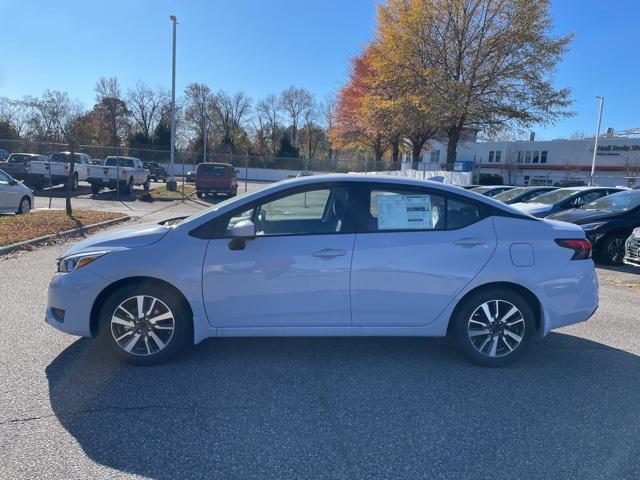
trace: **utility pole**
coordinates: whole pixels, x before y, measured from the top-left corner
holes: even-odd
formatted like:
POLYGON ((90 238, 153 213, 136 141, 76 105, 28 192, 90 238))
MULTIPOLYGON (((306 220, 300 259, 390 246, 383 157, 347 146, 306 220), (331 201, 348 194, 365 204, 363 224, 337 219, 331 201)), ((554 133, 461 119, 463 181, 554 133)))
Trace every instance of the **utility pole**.
POLYGON ((173 24, 173 38, 172 61, 172 86, 171 109, 171 128, 170 151, 170 164, 169 179, 167 182, 166 187, 168 191, 177 191, 177 183, 174 178, 175 150, 175 88, 176 66, 176 30, 177 20, 176 16, 172 15, 169 17, 173 24))
POLYGON ((593 153, 592 162, 591 172, 589 186, 593 186, 593 182, 595 173, 595 168, 599 137, 601 128, 601 122, 602 118, 604 101, 604 97, 600 96, 596 96, 597 99, 599 99, 599 112, 597 124, 597 130, 594 145, 594 149, 593 153))

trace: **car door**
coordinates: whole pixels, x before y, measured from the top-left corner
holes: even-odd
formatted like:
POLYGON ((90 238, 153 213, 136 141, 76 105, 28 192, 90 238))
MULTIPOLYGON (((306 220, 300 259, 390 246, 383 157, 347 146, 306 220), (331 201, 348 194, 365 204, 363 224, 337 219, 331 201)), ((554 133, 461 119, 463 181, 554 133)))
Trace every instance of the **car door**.
POLYGON ((492 219, 485 216, 481 204, 456 195, 420 188, 400 188, 382 185, 372 188, 362 205, 367 209, 362 215, 368 218, 367 233, 357 233, 352 263, 351 288, 352 322, 354 326, 418 326, 432 323, 458 293, 477 275, 490 258, 496 246, 496 237, 492 219))
POLYGON ((0 171, 0 212, 14 212, 17 210, 19 202, 20 201, 18 187, 14 185, 11 185, 11 178, 4 172, 0 171))
POLYGON ((350 327, 349 286, 349 273, 355 235, 349 232, 344 221, 349 199, 349 187, 327 185, 280 193, 244 206, 220 218, 206 252, 203 268, 203 295, 208 318, 215 327, 350 327), (230 250, 229 232, 232 226, 242 219, 251 219, 255 224, 256 238, 246 242, 243 250, 230 250))

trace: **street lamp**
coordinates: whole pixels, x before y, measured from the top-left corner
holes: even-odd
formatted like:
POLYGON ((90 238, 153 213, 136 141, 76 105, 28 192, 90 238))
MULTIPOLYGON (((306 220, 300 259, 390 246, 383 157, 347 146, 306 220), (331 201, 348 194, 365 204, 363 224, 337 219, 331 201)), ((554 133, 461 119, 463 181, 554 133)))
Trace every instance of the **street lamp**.
POLYGON ((599 137, 600 133, 602 116, 603 112, 604 98, 603 96, 596 96, 597 99, 599 99, 599 112, 597 124, 597 130, 594 145, 594 149, 593 153, 590 180, 589 186, 593 186, 593 182, 595 171, 595 167, 597 152, 599 137))
POLYGON ((177 183, 174 178, 175 148, 175 87, 176 65, 176 30, 177 20, 176 16, 172 15, 169 17, 173 24, 173 38, 172 61, 172 86, 171 109, 171 127, 170 150, 170 172, 169 179, 167 182, 166 187, 168 191, 177 191, 177 183))

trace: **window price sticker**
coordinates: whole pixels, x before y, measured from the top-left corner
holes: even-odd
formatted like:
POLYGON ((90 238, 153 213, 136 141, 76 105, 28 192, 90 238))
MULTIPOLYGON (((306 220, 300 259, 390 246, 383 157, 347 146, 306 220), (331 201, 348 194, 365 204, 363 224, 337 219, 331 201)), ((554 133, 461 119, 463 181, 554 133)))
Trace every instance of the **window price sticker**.
POLYGON ((433 224, 431 203, 429 195, 405 195, 394 194, 390 195, 380 195, 376 198, 376 202, 378 214, 378 230, 384 230, 409 229, 429 229, 433 228, 433 224))

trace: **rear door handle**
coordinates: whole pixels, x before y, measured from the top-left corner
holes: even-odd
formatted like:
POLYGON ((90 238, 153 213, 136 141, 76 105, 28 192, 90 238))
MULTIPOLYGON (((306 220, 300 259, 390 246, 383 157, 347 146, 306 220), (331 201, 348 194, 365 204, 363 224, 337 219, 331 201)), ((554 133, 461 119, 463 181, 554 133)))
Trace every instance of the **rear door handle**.
POLYGON ((468 237, 457 240, 455 243, 455 245, 466 247, 470 247, 482 245, 486 245, 486 241, 482 239, 478 238, 477 238, 468 237))
POLYGON ((328 259, 340 256, 342 256, 346 255, 346 251, 342 249, 338 249, 326 248, 321 250, 320 250, 312 254, 315 257, 328 259))

